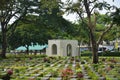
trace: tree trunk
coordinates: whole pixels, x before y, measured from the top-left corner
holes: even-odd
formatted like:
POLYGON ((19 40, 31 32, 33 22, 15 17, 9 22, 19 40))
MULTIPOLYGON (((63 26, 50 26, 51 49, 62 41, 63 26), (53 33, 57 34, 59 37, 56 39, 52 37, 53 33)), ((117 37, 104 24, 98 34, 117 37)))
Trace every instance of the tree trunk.
POLYGON ((27 46, 26 49, 26 54, 29 55, 29 46, 27 46))
POLYGON ((78 50, 78 51, 79 61, 81 57, 80 52, 80 41, 78 41, 78 47, 79 45, 78 50))
POLYGON ((94 31, 96 26, 92 24, 91 18, 89 14, 88 19, 88 25, 90 36, 90 38, 92 46, 92 51, 93 63, 96 64, 98 63, 98 47, 97 43, 94 32, 96 31, 94 31))
POLYGON ((98 63, 98 52, 97 48, 98 50, 96 43, 95 45, 92 41, 92 49, 93 55, 92 53, 93 57, 93 63, 96 63, 94 64, 98 63))
POLYGON ((89 36, 88 48, 91 52, 92 50, 91 45, 91 41, 89 36))
POLYGON ((4 27, 4 23, 1 23, 2 33, 2 49, 1 56, 2 58, 6 58, 6 54, 7 46, 7 40, 6 33, 6 29, 4 27))
POLYGON ((98 58, 99 60, 98 55, 98 46, 94 37, 93 33, 91 32, 90 31, 91 37, 92 49, 93 61, 93 63, 97 64, 98 62, 98 58))

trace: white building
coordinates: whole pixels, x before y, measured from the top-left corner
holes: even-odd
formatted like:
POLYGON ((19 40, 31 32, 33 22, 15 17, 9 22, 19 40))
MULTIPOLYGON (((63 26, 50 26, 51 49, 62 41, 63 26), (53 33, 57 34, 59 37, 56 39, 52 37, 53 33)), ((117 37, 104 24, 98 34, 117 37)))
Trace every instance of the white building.
POLYGON ((49 40, 48 43, 48 48, 46 50, 46 54, 49 56, 78 56, 78 41, 76 40, 61 40, 57 39, 59 40, 49 40))

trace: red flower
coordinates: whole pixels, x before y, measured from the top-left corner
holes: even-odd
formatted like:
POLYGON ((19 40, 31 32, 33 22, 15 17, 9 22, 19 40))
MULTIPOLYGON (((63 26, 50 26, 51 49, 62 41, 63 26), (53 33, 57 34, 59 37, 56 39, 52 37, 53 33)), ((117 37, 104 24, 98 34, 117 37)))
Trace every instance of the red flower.
POLYGON ((80 72, 78 72, 77 75, 78 78, 83 78, 83 74, 80 72))
POLYGON ((73 75, 73 73, 72 69, 68 68, 67 67, 64 71, 63 69, 61 76, 64 77, 69 77, 73 75))
POLYGON ((7 74, 12 75, 13 73, 14 72, 10 69, 8 69, 7 72, 7 74))

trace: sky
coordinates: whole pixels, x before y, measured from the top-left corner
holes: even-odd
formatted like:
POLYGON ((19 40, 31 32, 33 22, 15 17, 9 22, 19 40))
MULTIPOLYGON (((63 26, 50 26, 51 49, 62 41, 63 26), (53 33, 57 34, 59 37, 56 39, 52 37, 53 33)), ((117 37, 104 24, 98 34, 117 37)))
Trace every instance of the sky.
MULTIPOLYGON (((72 22, 76 22, 78 19, 76 15, 77 14, 68 14, 70 15, 64 14, 63 17, 68 20, 72 22)), ((104 0, 105 1, 112 5, 114 5, 120 8, 120 0, 115 0, 113 1, 115 2, 111 2, 114 0, 104 0)), ((101 10, 101 13, 105 13, 104 9, 102 12, 101 10)), ((62 0, 64 2, 67 0, 62 0)), ((78 0, 74 0, 72 1, 76 1, 78 0)))

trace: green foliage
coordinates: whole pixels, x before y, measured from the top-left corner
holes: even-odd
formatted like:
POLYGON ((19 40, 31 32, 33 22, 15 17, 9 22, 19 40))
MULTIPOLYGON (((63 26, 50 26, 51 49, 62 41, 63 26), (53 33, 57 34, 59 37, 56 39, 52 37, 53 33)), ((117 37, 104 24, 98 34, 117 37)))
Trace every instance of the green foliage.
MULTIPOLYGON (((93 55, 93 63, 98 63, 98 58, 99 57, 95 56, 97 54, 96 50, 98 47, 98 46, 102 41, 104 37, 111 28, 112 26, 113 28, 113 23, 116 22, 115 19, 116 21, 115 16, 113 21, 110 16, 110 15, 105 16, 101 17, 98 16, 100 16, 99 13, 100 10, 104 10, 104 9, 108 11, 108 13, 111 9, 115 9, 115 7, 110 5, 110 4, 104 1, 94 0, 93 1, 89 0, 79 0, 75 3, 74 3, 70 0, 68 0, 66 11, 69 13, 77 13, 79 17, 79 21, 80 19, 82 23, 83 22, 87 24, 88 25, 83 27, 87 27, 88 31, 87 29, 88 34, 86 33, 89 37, 88 36, 89 44, 91 41, 92 50, 93 54, 96 54, 94 55, 93 55), (97 29, 97 25, 95 24, 99 24, 100 23, 99 29, 97 29), (100 28, 101 25, 101 27, 105 27, 104 28, 100 28), (83 20, 86 19, 86 21, 83 20), (104 22, 102 21, 103 19, 104 21, 104 22), (100 32, 95 32, 98 31, 100 32), (107 24, 107 28, 106 26, 107 24), (100 18, 102 19, 99 19, 100 18), (103 29, 105 30, 102 30, 103 29)), ((116 11, 118 11, 117 14, 118 15, 119 10, 116 11)), ((78 37, 80 37, 79 35, 78 37)))
POLYGON ((120 25, 120 19, 119 21, 120 17, 120 8, 116 8, 116 11, 111 13, 111 15, 110 15, 114 24, 120 25))
POLYGON ((98 8, 100 10, 107 9, 105 10, 110 10, 111 7, 109 3, 108 5, 108 3, 104 1, 102 2, 97 2, 96 0, 95 7, 98 8))
POLYGON ((47 39, 46 41, 45 38, 47 36, 45 36, 47 32, 46 31, 44 28, 40 29, 39 26, 37 26, 31 23, 31 24, 20 23, 22 24, 18 26, 14 32, 14 34, 13 35, 9 37, 9 45, 11 45, 11 47, 15 48, 20 46, 31 45, 33 45, 31 44, 32 42, 34 46, 34 44, 37 44, 35 43, 43 44, 47 43, 47 39), (13 41, 15 42, 10 42, 13 41), (15 43, 17 44, 14 44, 15 43))
MULTIPOLYGON (((66 20, 60 15, 57 14, 60 12, 61 12, 58 6, 57 7, 53 7, 51 10, 51 14, 47 13, 49 12, 48 9, 49 9, 48 7, 44 8, 40 8, 42 9, 37 11, 41 12, 37 14, 39 14, 39 16, 32 15, 28 15, 25 17, 24 18, 24 23, 23 20, 19 22, 19 23, 15 31, 13 33, 13 30, 11 29, 8 34, 9 36, 8 41, 9 39, 9 44, 13 49, 22 45, 24 46, 27 45, 31 45, 31 43, 36 44, 36 43, 40 44, 44 44, 47 43, 48 39, 65 38, 71 38, 70 34, 72 34, 73 30, 74 32, 73 26, 70 22, 66 20), (16 43, 16 44, 13 43, 17 42, 16 43), (13 35, 10 35, 11 34, 13 35)), ((39 5, 39 7, 43 7, 43 3, 42 5, 39 5)))
POLYGON ((10 31, 12 31, 11 35, 13 33, 17 25, 20 20, 24 20, 23 19, 28 13, 29 15, 29 11, 34 8, 31 6, 35 6, 34 2, 29 0, 9 0, 5 1, 7 0, 2 0, 2 3, 4 4, 0 5, 0 19, 1 25, 0 23, 1 28, 2 38, 1 37, 2 44, 2 48, 1 57, 4 57, 5 59, 6 56, 7 45, 8 41, 7 43, 8 34, 7 36, 8 31, 12 30, 10 31), (9 24, 14 17, 14 21, 9 25, 9 24))
MULTIPOLYGON (((74 38, 80 41, 84 41, 82 42, 87 43, 89 42, 89 34, 88 36, 89 32, 87 26, 87 24, 85 22, 79 21, 79 24, 74 24, 73 28, 74 26, 74 31, 73 36, 74 38)), ((86 21, 86 20, 85 19, 85 21, 86 21)))
MULTIPOLYGON (((45 8, 43 9, 48 8, 49 8, 49 10, 53 10, 51 9, 56 8, 60 6, 58 4, 62 2, 59 0, 60 1, 54 0, 50 1, 46 0, 41 0, 42 8, 45 8), (51 4, 52 4, 52 5, 51 6, 51 4)), ((50 12, 51 12, 52 11, 50 11, 50 12)))
POLYGON ((70 34, 71 36, 73 31, 74 31, 73 26, 71 23, 63 18, 62 15, 60 15, 58 14, 63 12, 58 8, 60 7, 56 7, 51 10, 51 14, 50 14, 45 11, 45 14, 40 14, 39 19, 40 21, 42 15, 42 21, 40 22, 44 23, 44 24, 46 27, 46 29, 49 29, 48 33, 51 34, 52 38, 69 38, 70 34))
POLYGON ((91 57, 92 56, 92 52, 88 50, 81 52, 81 56, 87 56, 91 57))
POLYGON ((119 37, 120 37, 119 30, 119 26, 115 26, 111 28, 111 31, 107 32, 109 33, 105 35, 104 38, 105 41, 110 41, 114 40, 119 37), (112 34, 112 38, 111 36, 112 34))
MULTIPOLYGON (((89 35, 90 37, 89 32, 87 25, 87 23, 88 21, 86 17, 84 20, 84 22, 80 20, 77 25, 76 23, 74 26, 75 28, 74 27, 75 30, 73 38, 74 36, 75 38, 76 39, 82 41, 85 43, 89 43, 89 35)), ((96 25, 94 32, 95 38, 97 42, 98 39, 100 35, 101 37, 102 32, 106 30, 105 29, 108 27, 104 26, 109 23, 111 20, 109 16, 105 14, 105 15, 98 14, 96 17, 97 18, 96 25)), ((115 37, 110 37, 111 33, 113 32, 111 31, 109 32, 107 33, 109 34, 104 35, 103 40, 108 40, 106 39, 110 40, 113 40, 114 38, 115 37)), ((91 16, 92 20, 93 23, 94 21, 94 16, 91 16)), ((111 34, 113 35, 115 35, 115 34, 111 34)))
POLYGON ((106 51, 98 54, 101 56, 117 56, 115 57, 120 56, 120 52, 114 52, 106 51))
POLYGON ((0 60, 4 59, 0 57, 0 60))
POLYGON ((14 0, 6 0, 8 1, 4 0, 1 0, 0 3, 0 10, 4 10, 4 9, 8 8, 7 5, 8 4, 12 2, 14 0))
MULTIPOLYGON (((114 52, 107 51, 103 52, 97 54, 100 56, 116 56, 114 57, 120 56, 120 52, 114 52)), ((88 57, 92 56, 92 52, 88 51, 83 51, 81 54, 81 56, 88 56, 88 57)))
POLYGON ((99 32, 104 30, 105 29, 104 24, 96 24, 96 32, 99 32))
POLYGON ((2 35, 0 31, 0 47, 2 43, 2 35))

